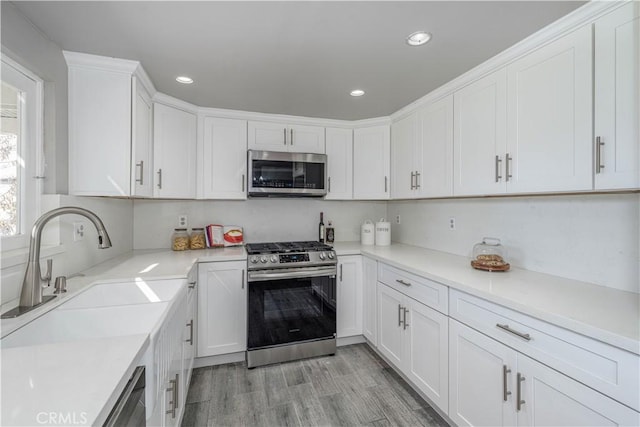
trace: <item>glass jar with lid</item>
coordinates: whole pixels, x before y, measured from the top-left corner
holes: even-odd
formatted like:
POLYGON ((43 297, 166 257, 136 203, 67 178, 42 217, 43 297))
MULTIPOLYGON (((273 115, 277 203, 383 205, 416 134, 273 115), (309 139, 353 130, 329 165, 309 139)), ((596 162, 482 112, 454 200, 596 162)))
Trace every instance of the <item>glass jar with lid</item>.
POLYGON ((194 250, 195 249, 204 249, 206 246, 206 244, 204 228, 193 228, 190 235, 190 242, 189 240, 190 249, 194 250))
POLYGON ((509 270, 510 266, 506 261, 507 256, 507 252, 505 248, 501 243, 500 239, 488 237, 484 237, 481 243, 474 245, 471 264, 474 268, 489 271, 505 271, 509 270))
POLYGON ((186 228, 175 228, 171 238, 172 244, 172 250, 177 251, 183 251, 189 249, 189 235, 186 228))

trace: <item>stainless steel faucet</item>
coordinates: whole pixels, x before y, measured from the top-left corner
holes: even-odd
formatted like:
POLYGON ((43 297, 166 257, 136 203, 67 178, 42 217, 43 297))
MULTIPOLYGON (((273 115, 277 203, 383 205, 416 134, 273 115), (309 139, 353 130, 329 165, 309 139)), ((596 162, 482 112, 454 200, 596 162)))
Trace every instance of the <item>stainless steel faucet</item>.
POLYGON ((89 219, 94 225, 98 233, 98 241, 100 249, 105 249, 111 247, 111 241, 102 221, 95 213, 83 208, 69 206, 71 207, 63 207, 52 210, 42 215, 35 223, 31 232, 28 261, 23 282, 20 299, 20 303, 18 307, 2 315, 2 318, 16 317, 55 297, 53 296, 43 298, 43 283, 49 283, 51 279, 52 267, 52 260, 47 260, 47 273, 42 277, 40 262, 40 252, 42 231, 45 225, 53 218, 66 214, 74 214, 83 216, 89 219))

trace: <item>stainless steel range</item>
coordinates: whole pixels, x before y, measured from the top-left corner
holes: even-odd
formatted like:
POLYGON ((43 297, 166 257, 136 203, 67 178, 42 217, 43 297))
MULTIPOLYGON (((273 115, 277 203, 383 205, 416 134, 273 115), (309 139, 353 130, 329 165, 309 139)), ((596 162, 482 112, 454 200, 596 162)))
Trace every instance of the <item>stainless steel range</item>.
POLYGON ((335 252, 330 246, 317 242, 247 243, 248 261, 248 340, 247 363, 249 368, 279 362, 336 353, 336 281, 337 259, 335 252))

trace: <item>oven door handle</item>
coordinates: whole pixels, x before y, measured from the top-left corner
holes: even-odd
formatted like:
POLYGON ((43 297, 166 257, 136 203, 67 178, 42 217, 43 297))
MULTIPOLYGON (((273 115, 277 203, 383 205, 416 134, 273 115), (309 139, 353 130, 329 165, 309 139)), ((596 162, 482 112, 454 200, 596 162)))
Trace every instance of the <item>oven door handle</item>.
POLYGON ((248 271, 248 282, 266 281, 271 280, 297 278, 319 277, 324 276, 335 276, 337 272, 336 266, 330 267, 311 267, 299 269, 298 268, 294 269, 270 270, 266 271, 248 271))

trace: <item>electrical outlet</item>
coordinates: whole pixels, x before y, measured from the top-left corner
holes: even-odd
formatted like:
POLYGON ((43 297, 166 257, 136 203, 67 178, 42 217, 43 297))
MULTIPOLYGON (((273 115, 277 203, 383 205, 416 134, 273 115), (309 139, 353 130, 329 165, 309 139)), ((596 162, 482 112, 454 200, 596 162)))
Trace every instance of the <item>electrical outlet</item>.
POLYGON ((396 215, 396 224, 401 224, 401 217, 400 215, 396 215))
POLYGON ((456 228, 456 226, 455 217, 450 217, 449 220, 449 229, 451 230, 455 230, 456 228))
POLYGON ((178 227, 185 228, 188 226, 188 218, 186 214, 183 214, 178 216, 178 227))
POLYGON ((80 222, 74 222, 73 225, 73 241, 79 241, 83 240, 84 236, 84 223, 80 222))

